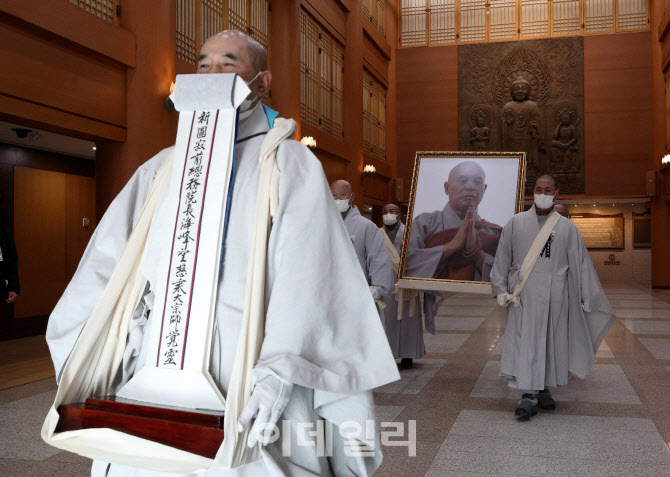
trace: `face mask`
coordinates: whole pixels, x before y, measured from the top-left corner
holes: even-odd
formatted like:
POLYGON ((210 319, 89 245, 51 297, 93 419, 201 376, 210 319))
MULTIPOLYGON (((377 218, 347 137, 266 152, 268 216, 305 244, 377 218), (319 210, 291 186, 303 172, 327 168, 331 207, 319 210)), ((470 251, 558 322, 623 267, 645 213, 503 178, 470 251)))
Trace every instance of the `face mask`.
MULTIPOLYGON (((244 100, 239 107, 240 113, 244 113, 250 109, 254 101, 256 101, 257 97, 256 97, 252 99, 251 100, 247 99, 244 100)), ((258 78, 261 72, 259 72, 253 79, 248 82, 245 82, 248 87, 250 87, 253 82, 258 78)))
POLYGON ((397 217, 399 216, 396 214, 387 214, 383 215, 383 223, 388 226, 390 226, 396 224, 398 220, 397 217))
POLYGON ((537 208, 544 210, 551 208, 555 199, 555 195, 534 194, 534 202, 537 208))
POLYGON ((350 202, 351 198, 349 199, 335 199, 336 208, 341 214, 347 212, 351 206, 350 205, 349 201, 350 202))

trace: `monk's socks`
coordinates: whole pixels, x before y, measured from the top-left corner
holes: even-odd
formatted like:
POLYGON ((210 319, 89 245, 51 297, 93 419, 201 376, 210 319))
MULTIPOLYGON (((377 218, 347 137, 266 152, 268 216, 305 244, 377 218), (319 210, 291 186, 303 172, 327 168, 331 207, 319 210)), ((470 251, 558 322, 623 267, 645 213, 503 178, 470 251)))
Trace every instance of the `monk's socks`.
POLYGON ((519 421, 526 421, 530 419, 530 417, 536 415, 536 409, 538 401, 533 394, 524 393, 516 408, 515 413, 519 421))
POLYGON ((536 395, 538 402, 539 408, 547 410, 556 410, 556 404, 551 395, 549 391, 546 389, 541 391, 536 395))

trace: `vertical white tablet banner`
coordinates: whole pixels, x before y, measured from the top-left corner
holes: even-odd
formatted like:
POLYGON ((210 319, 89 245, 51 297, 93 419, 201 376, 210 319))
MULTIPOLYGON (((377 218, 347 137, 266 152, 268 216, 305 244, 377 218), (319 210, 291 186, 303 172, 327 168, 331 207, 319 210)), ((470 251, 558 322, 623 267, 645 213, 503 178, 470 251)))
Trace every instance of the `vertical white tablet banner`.
POLYGON ((160 404, 200 409, 225 410, 225 400, 209 373, 210 355, 226 209, 233 163, 237 121, 237 108, 251 91, 237 75, 229 74, 177 75, 174 104, 180 113, 173 168, 165 193, 165 205, 171 229, 164 233, 171 235, 170 240, 162 239, 158 269, 159 277, 154 285, 155 299, 144 342, 147 347, 148 361, 118 393, 119 397, 160 404))

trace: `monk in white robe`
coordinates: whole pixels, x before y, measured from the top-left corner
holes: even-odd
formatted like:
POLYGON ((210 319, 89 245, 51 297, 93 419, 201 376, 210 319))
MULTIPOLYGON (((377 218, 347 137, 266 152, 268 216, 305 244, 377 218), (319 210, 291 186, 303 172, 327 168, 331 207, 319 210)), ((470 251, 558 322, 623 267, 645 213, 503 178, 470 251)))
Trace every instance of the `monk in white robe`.
MULTIPOLYGON (((250 402, 262 402, 260 387, 282 411, 279 420, 290 422, 289 455, 282 454, 282 438, 263 446, 263 432, 249 434, 249 446, 261 445, 262 460, 231 470, 214 470, 197 474, 208 477, 241 476, 278 476, 371 475, 381 462, 379 444, 371 457, 348 457, 337 427, 348 420, 364 424, 375 417, 371 390, 399 378, 398 373, 348 236, 330 196, 325 176, 317 158, 297 141, 285 140, 278 146, 277 163, 280 173, 277 209, 268 240, 264 342, 253 375, 255 384, 250 402), (315 446, 298 445, 297 439, 306 435, 300 424, 313 426, 306 430, 314 432, 322 421, 333 422, 333 455, 319 457, 315 446)), ((228 388, 242 320, 260 166, 259 157, 262 142, 278 114, 260 104, 260 98, 268 91, 271 79, 264 48, 243 33, 226 31, 211 37, 203 46, 198 65, 198 72, 238 73, 252 91, 240 115, 235 152, 235 172, 218 290, 210 372, 225 397, 228 388)), ((58 376, 85 322, 98 301, 142 209, 156 172, 173 148, 168 148, 141 166, 107 210, 89 244, 76 273, 49 320, 47 339, 58 376)), ((129 380, 145 359, 143 342, 144 328, 152 318, 153 293, 147 291, 132 318, 123 363, 117 377, 119 387, 129 380)), ((95 461, 92 476, 173 477, 186 474, 166 474, 95 461)), ((141 266, 150 284, 156 280, 156 254, 165 252, 148 249, 141 266)), ((277 424, 282 430, 282 423, 263 415, 259 407, 255 423, 277 424)), ((239 421, 244 428, 256 410, 247 405, 239 421)))
MULTIPOLYGON (((408 368, 412 366, 413 359, 424 357, 426 353, 423 335, 423 328, 421 308, 421 301, 417 290, 400 290, 384 298, 385 307, 384 314, 385 330, 395 359, 401 359, 400 368, 408 368), (402 298, 406 294, 411 294, 412 300, 402 298), (401 301, 403 308, 399 317, 398 310, 401 301)), ((399 207, 394 204, 386 204, 382 211, 384 225, 380 228, 392 261, 395 275, 397 276, 405 229, 405 225, 400 220, 402 216, 399 207)))
POLYGON ((553 203, 558 191, 554 177, 546 175, 537 180, 535 188, 535 205, 528 211, 515 215, 504 227, 491 273, 492 293, 507 310, 507 316, 500 371, 500 376, 508 381, 509 386, 518 389, 523 393, 515 414, 522 420, 528 420, 536 411, 536 406, 550 410, 555 409, 556 405, 547 388, 568 384, 569 373, 584 378, 594 363, 596 353, 605 335, 614 322, 615 316, 603 291, 587 250, 577 227, 568 219, 560 217, 546 243, 542 244, 538 259, 517 299, 510 301, 515 287, 522 279, 520 269, 537 235, 554 210, 553 203))
POLYGON ((382 317, 383 298, 392 293, 396 282, 396 276, 394 275, 390 257, 382 236, 380 232, 374 223, 361 215, 357 207, 352 204, 354 196, 351 186, 347 181, 339 180, 331 183, 331 191, 337 207, 343 219, 364 275, 369 285, 370 291, 380 310, 380 317, 382 317))

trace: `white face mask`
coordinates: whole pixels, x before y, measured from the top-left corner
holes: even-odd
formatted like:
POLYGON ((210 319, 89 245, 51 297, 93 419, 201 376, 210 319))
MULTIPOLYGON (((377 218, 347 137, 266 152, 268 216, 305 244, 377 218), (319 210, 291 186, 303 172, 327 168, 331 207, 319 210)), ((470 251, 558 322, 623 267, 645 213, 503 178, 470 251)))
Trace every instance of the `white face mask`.
POLYGON ((337 210, 342 214, 348 211, 351 206, 350 204, 351 198, 351 197, 348 199, 335 199, 335 202, 337 210))
MULTIPOLYGON (((239 107, 240 113, 243 113, 249 110, 254 102, 259 97, 256 97, 252 99, 251 100, 247 99, 244 100, 239 107)), ((247 82, 245 82, 248 87, 250 87, 253 82, 258 78, 261 72, 258 72, 256 76, 251 80, 247 82)))
POLYGON ((398 218, 397 220, 398 215, 396 214, 389 214, 391 213, 383 215, 383 223, 388 226, 394 225, 398 222, 398 218))
POLYGON ((537 208, 544 210, 551 208, 553 204, 555 199, 555 195, 534 194, 534 202, 537 208))

